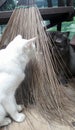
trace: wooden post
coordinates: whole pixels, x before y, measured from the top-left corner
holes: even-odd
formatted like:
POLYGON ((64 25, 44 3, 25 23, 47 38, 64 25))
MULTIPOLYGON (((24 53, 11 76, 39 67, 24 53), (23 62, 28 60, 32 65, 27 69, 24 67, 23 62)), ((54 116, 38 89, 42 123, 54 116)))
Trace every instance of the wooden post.
POLYGON ((60 31, 61 31, 62 22, 61 24, 60 22, 57 26, 57 30, 60 31))
POLYGON ((65 4, 64 5, 64 0, 58 0, 58 6, 64 6, 65 4))
POLYGON ((66 5, 69 6, 73 6, 73 0, 66 0, 66 5))
POLYGON ((52 0, 47 0, 48 6, 48 7, 52 7, 52 0))
MULTIPOLYGON (((48 6, 48 7, 52 7, 52 0, 47 0, 48 6)), ((51 22, 50 19, 49 22, 51 22)))
MULTIPOLYGON (((64 6, 65 5, 64 0, 58 0, 58 6, 64 6)), ((57 30, 60 31, 61 31, 61 29, 62 23, 58 23, 57 26, 57 30)))

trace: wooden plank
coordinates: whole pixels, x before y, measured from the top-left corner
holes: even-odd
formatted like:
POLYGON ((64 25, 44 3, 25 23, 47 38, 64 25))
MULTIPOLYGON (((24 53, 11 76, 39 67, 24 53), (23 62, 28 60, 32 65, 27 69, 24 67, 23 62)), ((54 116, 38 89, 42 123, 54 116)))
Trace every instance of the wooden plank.
POLYGON ((4 5, 4 3, 8 0, 0 0, 0 7, 4 5))
MULTIPOLYGON (((43 9, 43 8, 41 8, 39 10, 44 20, 48 20, 53 18, 57 18, 57 16, 59 16, 59 18, 62 17, 62 14, 65 14, 65 16, 66 16, 66 13, 68 18, 69 18, 69 13, 71 15, 72 14, 73 15, 74 12, 74 8, 70 6, 67 7, 51 8, 50 6, 49 8, 45 8, 43 9)), ((6 24, 8 21, 13 11, 0 11, 0 24, 6 24)), ((64 19, 64 17, 62 19, 64 19)), ((66 17, 65 17, 66 18, 66 17)), ((65 19, 66 20, 66 19, 65 19)))
MULTIPOLYGON (((57 23, 59 23, 61 18, 63 20, 64 19, 64 21, 70 20, 70 18, 72 18, 73 17, 74 9, 73 7, 45 8, 45 9, 40 9, 40 12, 44 20, 52 20, 53 21, 54 18, 54 21, 60 20, 57 23), (66 14, 67 14, 67 17, 66 14), (64 17, 65 17, 65 20, 64 17), (63 15, 64 14, 64 16, 63 15), (65 16, 66 16, 66 17, 65 16), (58 19, 57 19, 58 18, 58 19)), ((72 19, 71 19, 72 20, 72 19)), ((62 21, 61 21, 62 22, 62 21)))
POLYGON ((3 18, 9 18, 11 16, 12 12, 13 11, 0 11, 0 19, 3 18))
POLYGON ((39 9, 42 16, 45 15, 60 14, 65 13, 73 13, 74 11, 74 7, 70 6, 69 7, 65 7, 61 6, 63 7, 60 7, 56 8, 58 7, 54 8, 56 7, 50 8, 52 7, 42 9, 42 8, 39 9))
POLYGON ((8 21, 13 11, 0 11, 0 24, 6 24, 8 21))

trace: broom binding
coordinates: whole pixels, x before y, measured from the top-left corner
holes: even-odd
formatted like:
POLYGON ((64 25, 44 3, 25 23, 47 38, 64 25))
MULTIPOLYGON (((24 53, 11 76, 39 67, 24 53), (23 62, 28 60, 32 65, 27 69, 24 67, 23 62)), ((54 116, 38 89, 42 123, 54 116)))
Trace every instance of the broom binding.
POLYGON ((15 7, 15 9, 24 8, 36 7, 36 5, 34 4, 32 5, 20 5, 15 7))

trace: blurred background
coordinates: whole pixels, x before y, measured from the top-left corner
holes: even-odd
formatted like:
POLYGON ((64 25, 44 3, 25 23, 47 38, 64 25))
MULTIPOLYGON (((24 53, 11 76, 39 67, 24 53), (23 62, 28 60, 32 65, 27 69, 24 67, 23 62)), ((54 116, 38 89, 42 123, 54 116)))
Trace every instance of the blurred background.
MULTIPOLYGON (((70 33, 69 38, 72 39, 72 38, 75 34, 75 17, 73 17, 73 21, 67 22, 62 22, 62 25, 61 32, 65 32, 69 31, 70 33)), ((5 4, 2 4, 4 5, 0 8, 0 12, 1 11, 13 10, 17 5, 20 1, 18 0, 6 0, 5 4)), ((35 4, 40 8, 43 8, 48 7, 48 3, 51 1, 47 0, 35 0, 35 4)), ((0 25, 0 34, 1 36, 3 32, 6 26, 7 25, 0 25)), ((52 0, 52 5, 53 7, 57 7, 58 3, 58 0, 52 0)), ((57 27, 55 26, 51 27, 47 30, 50 31, 56 31, 57 29, 57 27)), ((75 0, 73 0, 73 4, 75 8, 75 0)), ((45 21, 45 25, 46 24, 50 21, 45 21)), ((28 0, 23 0, 21 1, 25 2, 28 0)), ((66 7, 66 2, 65 5, 66 7)))

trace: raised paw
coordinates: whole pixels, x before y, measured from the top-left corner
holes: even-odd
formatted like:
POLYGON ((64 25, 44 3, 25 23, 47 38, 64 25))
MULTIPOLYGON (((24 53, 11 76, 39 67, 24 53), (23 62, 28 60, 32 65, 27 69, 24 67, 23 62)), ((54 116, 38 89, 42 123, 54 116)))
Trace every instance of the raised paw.
POLYGON ((24 105, 17 105, 17 109, 19 113, 20 112, 24 109, 24 105))
POLYGON ((25 119, 25 115, 22 113, 16 113, 13 118, 16 122, 23 122, 25 119))
POLYGON ((0 122, 0 126, 3 127, 1 126, 6 126, 10 124, 11 123, 11 119, 7 117, 6 116, 2 122, 0 122))

